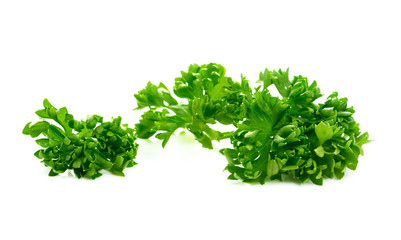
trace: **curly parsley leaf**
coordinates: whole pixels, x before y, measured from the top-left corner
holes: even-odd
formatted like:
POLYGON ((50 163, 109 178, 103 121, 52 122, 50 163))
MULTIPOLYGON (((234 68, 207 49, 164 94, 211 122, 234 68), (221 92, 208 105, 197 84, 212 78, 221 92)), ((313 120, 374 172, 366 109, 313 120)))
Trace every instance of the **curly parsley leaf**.
POLYGON ((46 98, 43 102, 44 109, 35 112, 40 118, 45 119, 34 124, 28 123, 24 128, 22 133, 35 138, 42 134, 44 137, 35 141, 42 149, 38 150, 34 155, 43 161, 45 166, 51 168, 48 176, 55 176, 66 171, 67 169, 71 169, 78 178, 84 177, 94 179, 102 175, 101 170, 107 170, 116 175, 120 176, 124 176, 123 172, 125 168, 134 166, 137 163, 132 160, 136 157, 138 145, 135 141, 137 136, 134 133, 134 129, 130 128, 125 124, 121 125, 121 117, 114 118, 111 122, 103 122, 103 117, 96 115, 89 116, 86 120, 78 121, 73 119, 73 115, 69 114, 65 107, 58 109, 51 105, 46 98), (57 125, 52 124, 46 120, 54 120, 57 125))

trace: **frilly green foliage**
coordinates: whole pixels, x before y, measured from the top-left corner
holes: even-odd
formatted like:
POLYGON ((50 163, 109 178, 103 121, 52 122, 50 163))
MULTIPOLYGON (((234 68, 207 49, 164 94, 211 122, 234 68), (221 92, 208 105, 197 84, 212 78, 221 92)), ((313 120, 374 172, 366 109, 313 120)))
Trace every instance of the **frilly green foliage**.
POLYGON ((29 135, 33 138, 43 135, 45 137, 35 141, 43 148, 37 151, 34 155, 43 161, 45 166, 51 168, 48 176, 55 176, 71 168, 78 178, 84 177, 94 179, 102 175, 101 170, 107 170, 116 175, 120 176, 124 176, 123 170, 127 167, 131 167, 136 164, 133 160, 136 156, 138 147, 134 130, 126 125, 121 126, 121 117, 114 118, 111 122, 103 122, 103 117, 96 115, 92 115, 86 120, 78 121, 73 119, 73 115, 69 114, 65 107, 57 109, 51 105, 46 98, 43 103, 44 108, 35 112, 40 118, 52 120, 59 125, 57 126, 52 124, 46 120, 39 121, 33 124, 30 121, 23 130, 23 134, 29 135))
POLYGON ((219 140, 230 137, 231 132, 221 132, 209 127, 217 122, 227 125, 236 123, 244 117, 241 107, 242 101, 247 93, 251 92, 248 82, 244 77, 241 82, 235 82, 229 77, 225 76, 225 67, 213 63, 200 66, 196 64, 191 65, 187 72, 181 71, 181 77, 175 78, 175 84, 173 89, 176 96, 185 100, 186 102, 181 104, 173 97, 165 85, 161 83, 157 86, 149 82, 145 88, 134 95, 138 105, 137 110, 147 107, 150 109, 142 115, 142 118, 136 126, 137 134, 139 138, 148 138, 157 133, 156 138, 163 140, 163 148, 173 133, 179 128, 186 129, 194 135, 197 141, 201 143, 203 147, 211 149, 213 140, 219 140))
POLYGON ((186 99, 186 103, 179 103, 164 84, 154 85, 150 82, 145 88, 134 95, 138 105, 137 109, 149 107, 136 127, 138 137, 147 139, 155 134, 157 138, 163 140, 163 148, 172 134, 179 128, 188 129, 205 148, 213 148, 212 141, 230 138, 233 147, 219 150, 228 160, 226 170, 230 172, 229 179, 263 184, 267 181, 281 179, 288 174, 302 183, 310 179, 314 184, 322 185, 324 177, 342 179, 346 168, 355 170, 358 163, 358 156, 363 154, 362 145, 370 141, 367 132, 362 134, 357 123, 353 120, 354 109, 347 106, 347 98, 339 98, 336 92, 330 95, 324 103, 314 102, 322 96, 316 82, 309 84, 308 79, 297 75, 290 81, 288 71, 271 71, 267 69, 259 74, 259 86, 252 91, 246 78, 242 76, 241 82, 236 82, 225 75, 225 68, 218 64, 211 63, 206 65, 191 64, 187 72, 181 72, 181 77, 176 78, 173 91, 176 96, 182 99, 186 99), (227 125, 231 124, 238 129, 233 132, 221 132, 210 127, 217 122, 227 125), (277 89, 281 96, 272 96, 269 89, 272 85, 277 89))
POLYGON ((362 147, 368 140, 368 133, 361 134, 359 126, 352 117, 355 109, 347 106, 347 98, 339 98, 336 92, 330 95, 322 105, 313 102, 322 95, 314 82, 309 86, 307 78, 301 76, 295 77, 292 81, 288 81, 288 72, 270 72, 266 70, 263 76, 268 75, 266 79, 261 79, 264 84, 262 89, 258 88, 253 95, 249 95, 244 104, 246 108, 246 115, 245 119, 231 137, 232 149, 222 149, 221 153, 225 155, 229 163, 226 168, 231 174, 228 179, 237 179, 246 182, 258 182, 262 184, 266 181, 277 179, 281 180, 283 175, 289 175, 303 183, 309 179, 317 185, 322 185, 324 177, 342 179, 346 168, 355 170, 358 163, 358 156, 363 154, 362 147), (267 89, 273 82, 282 98, 272 96, 267 89))

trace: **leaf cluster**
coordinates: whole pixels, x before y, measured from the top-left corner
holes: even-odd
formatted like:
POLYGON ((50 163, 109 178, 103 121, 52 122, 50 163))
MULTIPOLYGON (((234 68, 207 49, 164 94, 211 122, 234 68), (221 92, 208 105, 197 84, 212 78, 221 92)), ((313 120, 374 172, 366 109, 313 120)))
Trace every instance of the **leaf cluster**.
POLYGON ((44 109, 35 112, 43 120, 32 124, 31 122, 27 123, 23 130, 23 134, 36 138, 42 134, 43 138, 36 139, 36 143, 43 148, 34 153, 37 158, 41 159, 45 166, 51 168, 48 176, 55 176, 66 171, 68 169, 72 169, 78 179, 82 177, 93 179, 102 176, 101 170, 107 170, 116 175, 120 176, 124 176, 123 170, 136 164, 133 159, 136 157, 138 145, 135 141, 136 137, 134 133, 134 129, 130 128, 125 124, 121 126, 121 117, 114 118, 109 122, 103 122, 103 117, 96 115, 89 116, 86 120, 78 121, 69 113, 65 107, 58 109, 51 105, 47 98, 43 102, 44 109), (52 120, 57 124, 52 124, 47 120, 52 120))
POLYGON ((142 116, 140 122, 136 125, 137 137, 146 139, 156 134, 156 138, 163 140, 162 145, 164 147, 173 133, 179 128, 186 129, 194 135, 196 140, 201 143, 203 147, 213 149, 212 141, 224 139, 231 136, 231 132, 221 132, 211 127, 211 125, 218 123, 226 125, 238 123, 244 117, 241 109, 242 103, 246 93, 251 92, 248 81, 243 77, 241 83, 233 81, 232 78, 225 75, 226 70, 223 66, 213 63, 200 66, 196 64, 191 65, 187 72, 182 71, 181 76, 176 78, 173 90, 176 97, 173 96, 166 86, 162 83, 155 85, 149 82, 145 88, 134 95, 138 105, 137 109, 141 109, 147 107, 148 109, 142 116), (179 104, 178 98, 185 101, 179 104))
POLYGON ((323 185, 323 177, 342 179, 346 168, 355 170, 358 163, 358 156, 363 154, 362 145, 368 142, 368 133, 361 134, 358 123, 352 117, 355 109, 347 106, 347 98, 338 98, 337 92, 330 95, 324 103, 316 104, 315 100, 322 96, 315 80, 310 86, 306 77, 296 76, 291 82, 288 78, 288 71, 271 72, 266 69, 260 76, 260 82, 264 83, 253 95, 248 97, 244 103, 246 110, 246 118, 230 138, 234 148, 228 149, 223 149, 219 152, 225 155, 228 161, 227 169, 231 174, 228 179, 241 180, 245 182, 258 182, 262 184, 266 181, 277 179, 282 180, 282 176, 290 176, 302 183, 310 179, 314 184, 323 185), (282 98, 272 96, 268 89, 273 83, 282 98))

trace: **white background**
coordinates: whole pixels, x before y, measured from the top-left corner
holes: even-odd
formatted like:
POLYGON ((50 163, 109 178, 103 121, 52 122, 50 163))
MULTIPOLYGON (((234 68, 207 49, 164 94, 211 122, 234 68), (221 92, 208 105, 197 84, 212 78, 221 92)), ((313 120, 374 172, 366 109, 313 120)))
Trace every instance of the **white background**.
POLYGON ((0 167, 0 239, 308 239, 401 239, 400 156, 400 70, 401 65, 400 8, 396 1, 118 1, 10 1, 0 1, 0 102, 1 106, 0 167), (172 86, 175 78, 192 63, 203 63, 216 62, 226 67, 228 75, 239 81, 241 72, 254 82, 263 68, 276 69, 290 67, 290 76, 300 74, 318 82, 321 91, 327 95, 338 90, 341 97, 347 97, 356 110, 355 118, 375 141, 364 146, 365 152, 356 171, 347 171, 342 181, 326 179, 321 187, 308 183, 301 185, 290 182, 273 182, 262 185, 249 185, 227 180, 228 173, 222 171, 227 161, 217 151, 204 149, 189 137, 174 136, 164 150, 158 140, 144 141, 139 139, 138 165, 125 171, 125 179, 108 174, 94 181, 67 176, 47 177, 48 170, 32 154, 39 148, 31 137, 20 134, 26 122, 39 120, 33 112, 41 108, 42 100, 46 97, 57 107, 67 106, 78 120, 95 113, 105 116, 106 120, 119 115, 133 127, 141 114, 132 110, 136 105, 133 94, 144 87, 147 81, 172 86))

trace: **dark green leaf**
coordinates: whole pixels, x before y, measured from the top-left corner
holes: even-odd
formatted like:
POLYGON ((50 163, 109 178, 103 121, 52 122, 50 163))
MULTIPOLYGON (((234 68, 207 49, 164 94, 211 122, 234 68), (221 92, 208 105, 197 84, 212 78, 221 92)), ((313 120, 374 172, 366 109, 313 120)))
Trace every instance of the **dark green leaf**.
POLYGON ((98 154, 95 154, 95 163, 96 163, 102 168, 106 170, 110 170, 113 166, 113 164, 112 163, 108 161, 103 157, 98 154))

